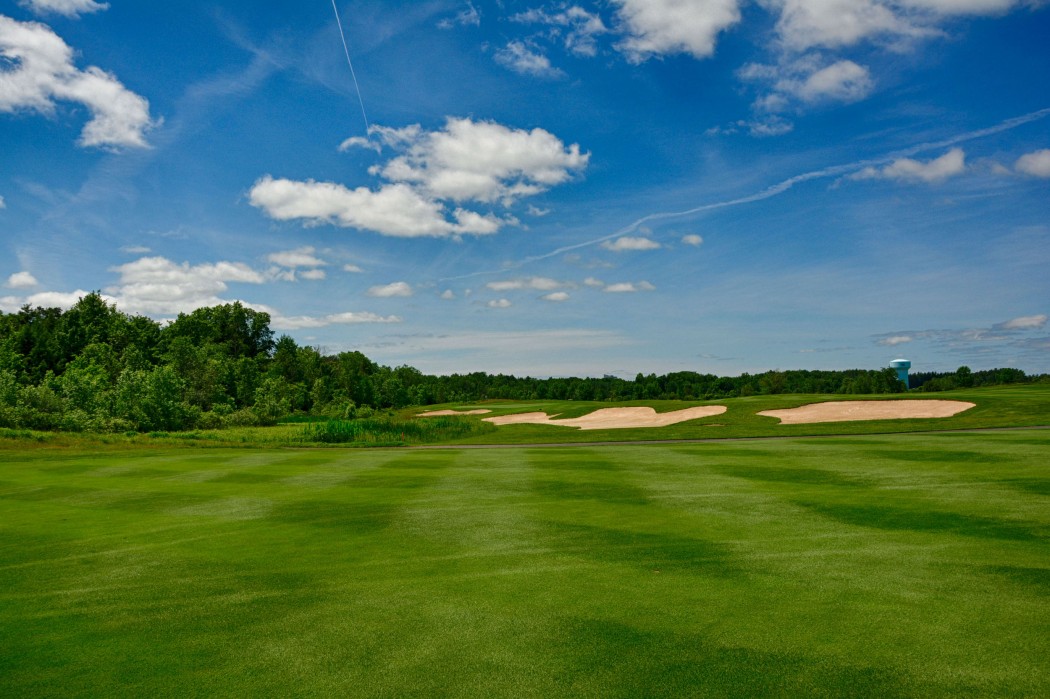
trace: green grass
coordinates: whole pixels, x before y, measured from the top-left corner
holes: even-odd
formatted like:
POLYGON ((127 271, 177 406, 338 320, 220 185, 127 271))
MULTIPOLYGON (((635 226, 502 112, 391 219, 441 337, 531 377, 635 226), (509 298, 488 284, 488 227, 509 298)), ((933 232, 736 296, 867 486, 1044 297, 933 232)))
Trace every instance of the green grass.
POLYGON ((452 404, 410 408, 365 419, 374 421, 372 429, 357 429, 352 422, 307 416, 289 416, 273 427, 247 427, 181 432, 106 434, 35 432, 28 430, 0 429, 0 449, 48 447, 81 448, 129 448, 173 446, 214 447, 287 447, 336 445, 365 447, 444 443, 453 445, 612 442, 860 434, 879 434, 1050 425, 1050 384, 1028 384, 936 393, 883 396, 788 395, 736 398, 709 402, 667 401, 590 402, 580 401, 486 401, 475 404, 452 404), (758 416, 759 411, 792 407, 829 400, 905 400, 949 399, 973 402, 977 406, 951 418, 867 421, 783 426, 776 418, 758 416), (515 413, 541 411, 564 418, 578 417, 598 409, 620 406, 649 406, 661 413, 709 403, 728 407, 724 414, 660 428, 582 430, 554 425, 507 425, 494 430, 480 418, 515 413), (491 415, 418 418, 417 413, 441 409, 470 410, 482 407, 492 410, 491 415), (319 434, 332 433, 331 442, 315 440, 319 434), (412 422, 420 423, 419 429, 407 426, 412 422), (342 441, 355 433, 354 442, 342 441))
POLYGON ((1033 384, 984 388, 935 393, 877 396, 838 395, 787 395, 759 396, 700 402, 672 401, 638 401, 617 403, 556 401, 515 402, 493 401, 463 405, 427 406, 427 410, 446 408, 465 410, 483 407, 493 411, 489 417, 507 414, 538 411, 565 418, 578 417, 598 409, 616 406, 651 406, 658 412, 666 412, 696 405, 723 405, 728 408, 724 414, 657 428, 583 430, 548 424, 502 425, 496 433, 476 435, 451 441, 457 444, 518 444, 703 439, 924 432, 932 430, 959 430, 997 427, 1050 426, 1050 384, 1033 384), (950 418, 881 420, 798 425, 781 425, 778 419, 757 415, 761 411, 796 407, 817 402, 849 400, 901 400, 957 400, 975 403, 975 407, 950 418))
POLYGON ((0 696, 206 696, 513 697, 772 696, 929 697, 1050 696, 1050 431, 1017 432, 887 435, 677 445, 432 451, 313 449, 192 449, 157 446, 169 438, 93 445, 5 440, 0 453, 0 696))

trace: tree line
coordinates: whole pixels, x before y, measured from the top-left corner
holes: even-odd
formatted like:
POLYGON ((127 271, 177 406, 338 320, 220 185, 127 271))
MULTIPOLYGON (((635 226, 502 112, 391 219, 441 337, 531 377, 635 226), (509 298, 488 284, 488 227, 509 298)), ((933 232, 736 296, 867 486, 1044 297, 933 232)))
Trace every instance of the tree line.
MULTIPOLYGON (((324 354, 285 335, 275 338, 268 314, 234 303, 198 309, 167 323, 122 312, 93 292, 67 310, 25 306, 16 313, 0 313, 0 427, 97 432, 174 430, 275 424, 278 419, 297 414, 343 418, 368 418, 377 410, 490 399, 618 401, 652 399, 705 400, 778 393, 874 394, 903 392, 905 388, 891 369, 834 371, 777 371, 728 377, 692 372, 638 375, 632 380, 611 376, 596 378, 536 378, 478 372, 443 376, 427 375, 412 366, 384 367, 357 351, 324 354)), ((964 367, 952 374, 920 374, 917 385, 932 390, 1032 380, 1021 371, 1009 368, 976 373, 964 367)))

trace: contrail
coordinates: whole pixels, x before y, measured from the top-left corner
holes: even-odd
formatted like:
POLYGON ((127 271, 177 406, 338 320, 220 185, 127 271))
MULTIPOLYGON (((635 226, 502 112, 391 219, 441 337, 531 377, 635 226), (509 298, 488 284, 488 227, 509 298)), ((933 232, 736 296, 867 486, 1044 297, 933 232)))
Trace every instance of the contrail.
POLYGON ((359 101, 360 106, 366 129, 364 130, 367 138, 370 131, 369 121, 365 109, 362 96, 352 63, 344 33, 341 23, 339 12, 335 0, 331 1, 344 51, 359 101))
POLYGON ((678 218, 713 210, 757 202, 782 194, 802 182, 847 174, 866 167, 885 164, 904 157, 908 157, 925 151, 943 148, 1010 130, 1022 125, 1050 116, 1050 107, 1006 120, 993 126, 960 134, 943 140, 919 144, 875 158, 856 161, 851 163, 831 166, 791 177, 753 194, 733 199, 702 205, 685 210, 649 214, 614 232, 601 237, 562 247, 543 254, 527 257, 496 270, 484 271, 444 278, 439 281, 448 281, 497 274, 569 252, 602 243, 634 231, 644 224, 652 221, 678 218))

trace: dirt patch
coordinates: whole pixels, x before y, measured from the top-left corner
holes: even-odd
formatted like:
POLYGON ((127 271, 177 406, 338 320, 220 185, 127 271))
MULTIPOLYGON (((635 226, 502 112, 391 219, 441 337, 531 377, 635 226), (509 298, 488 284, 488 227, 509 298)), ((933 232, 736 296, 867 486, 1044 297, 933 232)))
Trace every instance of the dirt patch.
POLYGON ((492 411, 488 409, 476 409, 467 411, 445 410, 430 411, 417 414, 416 417, 456 416, 463 415, 474 415, 491 413, 492 411))
POLYGON ((781 424, 803 424, 829 422, 919 418, 941 418, 950 417, 976 406, 972 402, 941 400, 892 400, 890 401, 844 401, 817 403, 790 409, 784 409, 761 411, 758 415, 780 418, 781 424))
POLYGON ((575 427, 582 430, 663 427, 685 421, 722 414, 726 411, 726 406, 701 406, 670 412, 658 413, 651 407, 628 407, 600 409, 578 418, 557 420, 543 412, 524 413, 486 418, 482 420, 498 425, 519 424, 547 424, 559 426, 575 427))

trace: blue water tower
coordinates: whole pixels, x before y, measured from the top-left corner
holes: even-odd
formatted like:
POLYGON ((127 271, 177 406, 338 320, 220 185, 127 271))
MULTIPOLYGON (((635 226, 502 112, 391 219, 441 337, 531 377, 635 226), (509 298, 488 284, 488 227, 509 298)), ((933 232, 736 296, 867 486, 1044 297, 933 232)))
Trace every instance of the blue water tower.
POLYGON ((890 362, 889 366, 897 371, 898 377, 904 384, 906 389, 909 388, 909 382, 908 371, 911 366, 910 360, 904 359, 896 359, 890 362))

